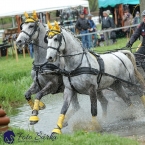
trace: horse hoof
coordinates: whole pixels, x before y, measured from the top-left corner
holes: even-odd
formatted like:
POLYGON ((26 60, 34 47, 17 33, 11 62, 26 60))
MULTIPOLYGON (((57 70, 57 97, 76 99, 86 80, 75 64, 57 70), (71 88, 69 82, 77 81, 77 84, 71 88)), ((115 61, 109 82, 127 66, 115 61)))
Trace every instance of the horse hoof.
POLYGON ((51 141, 52 140, 56 140, 57 136, 57 133, 53 132, 52 132, 50 136, 51 141))
POLYGON ((30 124, 31 125, 32 125, 36 124, 39 120, 38 116, 32 116, 29 118, 30 124))
POLYGON ((57 128, 54 128, 52 132, 52 133, 61 134, 62 132, 61 133, 61 129, 57 128))
POLYGON ((30 121, 30 125, 34 125, 39 121, 30 121))
POLYGON ((42 110, 46 108, 46 107, 44 103, 40 101, 39 104, 39 110, 42 110))

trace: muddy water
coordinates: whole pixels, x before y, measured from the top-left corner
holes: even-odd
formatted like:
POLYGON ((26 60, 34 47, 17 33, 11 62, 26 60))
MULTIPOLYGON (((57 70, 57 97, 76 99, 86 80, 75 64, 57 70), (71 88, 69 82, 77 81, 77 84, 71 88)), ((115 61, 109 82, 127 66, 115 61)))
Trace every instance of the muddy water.
MULTIPOLYGON (((102 131, 100 132, 105 132, 115 134, 121 136, 142 135, 144 134, 145 130, 145 115, 143 107, 140 101, 138 96, 131 96, 131 99, 135 107, 131 108, 127 108, 126 104, 123 102, 121 98, 118 98, 116 94, 111 91, 108 90, 102 91, 109 102, 108 104, 107 117, 105 118, 102 117, 102 111, 99 101, 98 104, 98 118, 100 123, 102 127, 102 131)), ((19 113, 15 116, 10 116, 11 122, 10 126, 13 126, 29 130, 34 130, 38 132, 41 131, 46 134, 50 134, 53 128, 54 128, 62 106, 63 101, 62 94, 56 94, 58 95, 53 95, 45 96, 41 101, 45 102, 46 106, 45 110, 43 110, 39 111, 39 115, 40 120, 37 124, 33 125, 29 125, 29 118, 31 114, 31 112, 30 108, 26 103, 23 107, 19 108, 18 107, 19 113)), ((78 95, 78 98, 80 103, 81 109, 76 113, 71 118, 68 122, 68 126, 62 129, 63 134, 64 133, 70 133, 74 131, 80 129, 84 129, 86 125, 87 126, 91 119, 90 106, 90 101, 89 96, 85 95, 78 95)), ((72 107, 70 105, 69 111, 70 111, 72 107)))

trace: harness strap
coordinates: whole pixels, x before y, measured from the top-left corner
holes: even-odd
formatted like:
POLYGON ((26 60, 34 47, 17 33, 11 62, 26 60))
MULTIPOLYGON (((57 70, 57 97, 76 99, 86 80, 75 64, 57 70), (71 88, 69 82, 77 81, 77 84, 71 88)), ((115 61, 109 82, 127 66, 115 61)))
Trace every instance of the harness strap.
POLYGON ((38 75, 38 71, 36 71, 36 81, 41 91, 42 88, 39 82, 38 75))
POLYGON ((76 89, 71 82, 71 78, 72 77, 68 76, 68 79, 72 89, 74 89, 77 93, 82 94, 77 90, 76 89))
MULTIPOLYGON (((100 71, 96 69, 87 67, 81 67, 76 70, 69 72, 65 70, 62 71, 62 69, 60 73, 65 76, 69 78, 70 77, 74 77, 79 75, 86 74, 98 75, 100 72, 100 71)), ((104 75, 105 75, 113 78, 121 81, 126 83, 130 85, 133 85, 138 87, 138 85, 134 84, 131 82, 125 80, 112 75, 104 72, 101 72, 103 76, 104 75)), ((70 79, 69 79, 70 81, 72 80, 70 79)), ((75 86, 71 87, 74 89, 73 87, 75 86)))
POLYGON ((36 81, 41 91, 42 88, 39 81, 38 76, 38 74, 43 72, 43 70, 50 70, 54 71, 52 74, 59 75, 60 75, 60 71, 56 71, 56 70, 60 69, 55 65, 53 64, 49 64, 48 62, 44 62, 46 63, 39 65, 35 65, 33 62, 33 70, 36 71, 36 81))
POLYGON ((77 76, 83 74, 90 74, 95 75, 99 73, 100 72, 96 69, 87 67, 80 67, 76 70, 72 70, 74 71, 69 72, 65 70, 61 71, 60 73, 65 76, 68 77, 72 77, 77 76))
POLYGON ((126 83, 130 85, 133 85, 139 87, 138 85, 134 84, 133 83, 120 78, 114 76, 107 73, 104 73, 104 75, 109 76, 113 78, 121 81, 126 83))
POLYGON ((103 74, 105 72, 104 63, 103 59, 100 57, 101 56, 97 54, 92 51, 89 51, 91 54, 95 56, 98 62, 99 66, 99 70, 100 70, 97 77, 97 80, 98 88, 103 74))
POLYGON ((122 63, 126 69, 128 71, 130 80, 131 80, 130 73, 127 68, 125 64, 121 58, 116 55, 112 53, 111 54, 117 57, 122 63))
POLYGON ((104 72, 104 61, 103 60, 100 56, 97 58, 97 62, 98 60, 100 70, 98 75, 97 80, 98 88, 102 77, 102 75, 104 72))

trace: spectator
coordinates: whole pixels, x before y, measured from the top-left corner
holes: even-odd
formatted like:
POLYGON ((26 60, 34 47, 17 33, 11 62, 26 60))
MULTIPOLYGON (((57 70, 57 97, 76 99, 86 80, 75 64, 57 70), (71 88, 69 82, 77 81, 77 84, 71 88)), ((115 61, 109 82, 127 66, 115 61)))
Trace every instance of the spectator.
POLYGON ((29 49, 31 58, 33 58, 33 43, 31 43, 28 45, 29 49))
MULTIPOLYGON (((116 38, 116 34, 115 31, 112 31, 110 35, 113 34, 115 35, 111 38, 111 35, 110 37, 113 41, 113 43, 116 43, 117 42, 116 38)), ((107 10, 107 14, 108 12, 110 19, 111 17, 114 24, 113 16, 110 11, 111 10, 107 10)))
MULTIPOLYGON (((90 25, 90 29, 89 31, 90 33, 95 32, 96 32, 96 26, 93 20, 92 21, 92 16, 94 15, 88 14, 88 21, 90 25)), ((90 45, 90 47, 96 47, 97 43, 97 35, 95 34, 90 34, 92 35, 88 35, 90 36, 90 41, 89 39, 90 45), (93 38, 94 40, 93 42, 92 37, 95 37, 93 38)))
MULTIPOLYGON (((77 20, 76 25, 76 29, 78 29, 81 35, 82 34, 89 34, 89 32, 90 26, 88 21, 85 17, 83 12, 80 13, 80 18, 77 20)), ((91 36, 87 35, 83 35, 85 36, 81 36, 82 42, 84 48, 90 49, 89 41, 89 37, 91 36)))
MULTIPOLYGON (((137 53, 145 55, 145 10, 144 10, 141 15, 142 17, 142 21, 137 27, 135 31, 132 35, 129 41, 126 45, 126 47, 130 48, 130 46, 131 48, 133 44, 141 35, 143 39, 142 38, 142 42, 140 48, 135 52, 137 53)), ((144 70, 145 72, 145 67, 144 62, 142 66, 144 70)))
MULTIPOLYGON (((133 25, 141 23, 140 22, 140 13, 137 11, 135 16, 133 20, 133 24, 132 22, 133 25)), ((138 27, 137 26, 133 28, 133 31, 136 31, 134 30, 138 27)))
POLYGON ((109 17, 113 18, 113 16, 110 11, 110 10, 105 11, 109 14, 109 17))
MULTIPOLYGON (((130 26, 132 21, 133 17, 129 12, 128 8, 127 10, 124 11, 123 19, 124 23, 124 26, 130 26)), ((126 35, 128 39, 130 35, 130 28, 124 28, 123 31, 126 32, 126 35)))
MULTIPOLYGON (((103 13, 102 26, 102 30, 108 30, 112 28, 114 28, 114 23, 112 18, 110 17, 109 16, 109 12, 108 11, 104 11, 103 13)), ((110 30, 109 32, 104 32, 105 42, 106 40, 106 45, 109 45, 110 34, 110 30)))

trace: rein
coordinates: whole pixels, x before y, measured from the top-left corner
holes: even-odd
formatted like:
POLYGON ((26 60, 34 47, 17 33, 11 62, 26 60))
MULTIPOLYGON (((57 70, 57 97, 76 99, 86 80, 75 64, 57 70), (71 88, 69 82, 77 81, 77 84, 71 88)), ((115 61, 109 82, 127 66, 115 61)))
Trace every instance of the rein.
MULTIPOLYGON (((28 34, 26 31, 22 30, 20 31, 26 34, 28 36, 30 37, 29 38, 30 42, 33 35, 34 35, 36 31, 40 31, 40 28, 36 26, 38 26, 38 21, 35 22, 34 31, 30 34, 28 34)), ((39 36, 39 32, 37 37, 38 39, 39 36)))
MULTIPOLYGON (((48 72, 48 74, 57 75, 61 75, 59 72, 61 71, 57 71, 55 70, 59 70, 59 66, 53 65, 55 64, 51 64, 47 62, 46 62, 42 64, 40 64, 38 65, 33 62, 32 65, 33 63, 33 68, 32 68, 36 73, 36 81, 40 89, 42 89, 42 85, 41 87, 38 76, 40 72, 40 74, 45 74, 45 76, 48 72), (46 71, 48 71, 48 70, 52 71, 51 73, 46 71)), ((34 35, 37 30, 38 32, 37 40, 39 36, 40 28, 38 26, 38 21, 35 22, 34 31, 30 34, 29 34, 26 32, 22 30, 20 31, 26 34, 28 37, 29 35, 29 41, 25 41, 25 44, 29 44, 32 40, 32 36, 34 35)), ((46 50, 47 49, 35 43, 32 44, 46 50)), ((58 92, 60 89, 62 85, 63 84, 60 84, 56 92, 58 92)))

